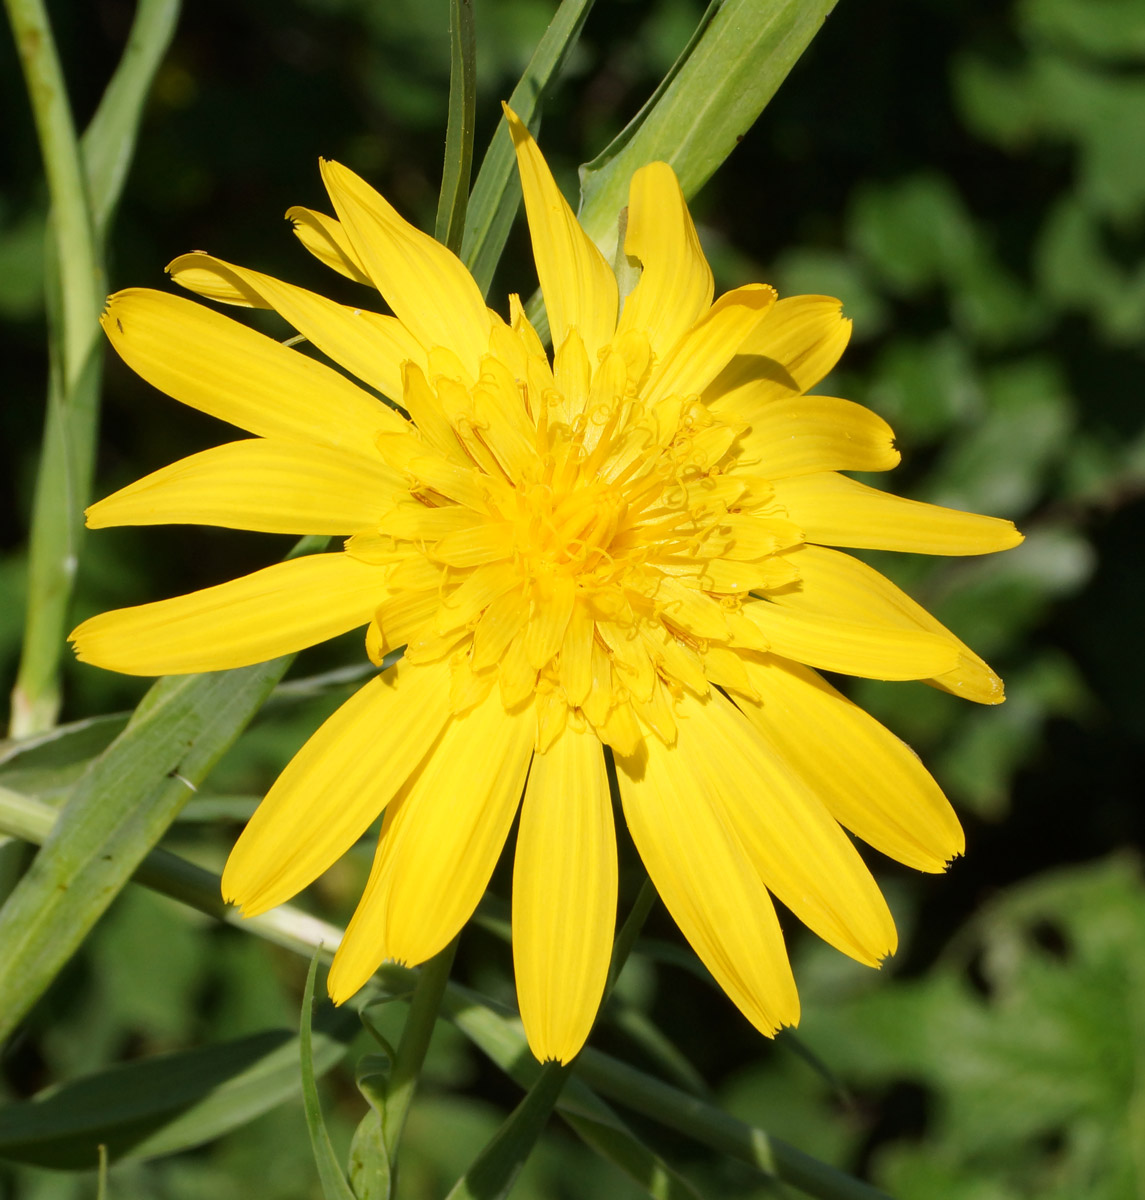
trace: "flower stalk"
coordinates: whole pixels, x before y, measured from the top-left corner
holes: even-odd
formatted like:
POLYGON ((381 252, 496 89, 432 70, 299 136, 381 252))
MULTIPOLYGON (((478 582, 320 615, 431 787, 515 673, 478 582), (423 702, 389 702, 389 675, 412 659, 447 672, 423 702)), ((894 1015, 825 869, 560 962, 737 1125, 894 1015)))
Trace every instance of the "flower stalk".
POLYGON ((67 610, 78 561, 83 506, 90 490, 98 409, 99 310, 105 290, 102 254, 93 225, 85 175, 60 63, 43 0, 5 0, 22 67, 42 153, 51 205, 49 258, 56 268, 48 273, 49 319, 49 383, 45 430, 33 508, 25 638, 18 676, 12 695, 11 736, 27 736, 52 727, 59 709, 58 669, 67 610))

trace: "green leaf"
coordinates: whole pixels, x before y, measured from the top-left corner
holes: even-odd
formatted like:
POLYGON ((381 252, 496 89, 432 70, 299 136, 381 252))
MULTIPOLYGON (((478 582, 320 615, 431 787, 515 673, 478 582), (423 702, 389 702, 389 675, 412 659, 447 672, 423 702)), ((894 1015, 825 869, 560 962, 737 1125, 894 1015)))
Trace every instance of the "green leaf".
POLYGON ((589 1047, 577 1058, 577 1074, 594 1089, 653 1120, 750 1165, 767 1176, 792 1185, 821 1200, 887 1200, 885 1194, 742 1121, 701 1100, 589 1047))
POLYGON ((287 657, 236 671, 162 679, 153 686, 128 725, 81 779, 44 845, 0 911, 0 944, 6 948, 0 964, 0 1038, 7 1036, 49 984, 185 804, 194 789, 246 725, 292 660, 287 657))
MULTIPOLYGON (((29 1101, 0 1107, 0 1158, 58 1169, 90 1169, 98 1163, 98 1147, 105 1144, 113 1160, 152 1158, 197 1146, 243 1124, 300 1093, 299 1039, 286 1030, 274 1030, 189 1051, 155 1056, 67 1083, 29 1101)), ((329 1021, 313 1040, 313 1069, 325 1073, 341 1059, 358 1025, 349 1012, 329 1021)))
MULTIPOLYGON (((461 254, 483 293, 487 292, 521 200, 521 190, 515 167, 515 157, 507 122, 501 118, 482 164, 469 201, 461 254)), ((509 104, 535 136, 539 130, 542 105, 555 79, 576 44, 594 0, 563 0, 511 95, 509 104)))
POLYGON ((448 1193, 447 1200, 501 1200, 508 1195, 521 1169, 543 1131, 571 1069, 571 1065, 561 1065, 551 1062, 541 1068, 533 1085, 471 1166, 448 1193))
POLYGON ((15 791, 49 800, 63 797, 87 768, 90 760, 105 750, 110 743, 126 727, 130 713, 116 713, 86 719, 54 728, 29 738, 3 740, 0 744, 0 784, 15 791))
POLYGON ((452 0, 450 8, 450 33, 451 57, 449 106, 443 172, 436 222, 435 238, 455 252, 460 250, 465 221, 471 173, 476 106, 476 49, 472 0, 452 0))
POLYGON ((693 197, 751 127, 834 7, 835 0, 727 0, 714 12, 710 9, 700 37, 689 44, 662 87, 606 150, 581 169, 580 222, 610 261, 616 248, 618 215, 627 203, 629 182, 634 172, 648 161, 663 160, 674 168, 686 197, 693 197))
POLYGON ((1140 1152, 1145 1140, 1139 1085, 1145 1068, 1145 887, 1138 862, 1123 858, 1045 874, 1004 892, 978 914, 928 976, 878 988, 808 1016, 804 1034, 840 1071, 870 1088, 909 1078, 932 1094, 924 1156, 904 1142, 884 1147, 880 1175, 902 1195, 996 1195, 1033 1200, 1112 1200, 1140 1194, 1145 1178, 1140 1152))
POLYGON ((139 0, 129 38, 119 64, 101 99, 96 113, 81 139, 81 147, 93 224, 98 238, 105 236, 112 219, 133 157, 140 120, 152 81, 174 35, 180 8, 180 0, 139 0))
POLYGON ((337 1161, 324 1121, 316 1086, 312 1031, 312 1013, 314 1001, 314 987, 319 958, 317 951, 311 960, 306 982, 301 1012, 299 1045, 305 1115, 315 1161, 325 1200, 356 1200, 337 1161))
MULTIPOLYGON (((656 1154, 634 1135, 616 1114, 574 1075, 566 1084, 557 1103, 559 1114, 587 1145, 622 1171, 657 1200, 695 1200, 695 1190, 656 1154)), ((521 1086, 528 1089, 542 1070, 529 1050, 520 1024, 495 1012, 488 1001, 459 987, 451 986, 446 997, 445 1008, 451 1019, 476 1046, 521 1086)))
POLYGON ((390 1072, 394 1055, 391 1047, 388 1053, 380 1055, 365 1055, 359 1061, 356 1071, 356 1084, 370 1106, 355 1132, 351 1145, 349 1160, 349 1173, 351 1185, 358 1200, 389 1200, 392 1192, 393 1174, 389 1153, 386 1147, 384 1122, 390 1072))
POLYGON ((103 240, 116 208, 134 150, 137 128, 150 84, 174 32, 179 0, 140 0, 128 45, 81 145, 76 139, 67 94, 46 9, 36 0, 9 1, 8 7, 21 55, 44 158, 52 209, 46 259, 46 291, 49 334, 48 413, 33 507, 24 644, 12 705, 12 731, 35 732, 53 725, 59 708, 58 674, 71 593, 83 537, 82 511, 89 499, 97 433, 102 354, 98 315, 104 299, 103 240))

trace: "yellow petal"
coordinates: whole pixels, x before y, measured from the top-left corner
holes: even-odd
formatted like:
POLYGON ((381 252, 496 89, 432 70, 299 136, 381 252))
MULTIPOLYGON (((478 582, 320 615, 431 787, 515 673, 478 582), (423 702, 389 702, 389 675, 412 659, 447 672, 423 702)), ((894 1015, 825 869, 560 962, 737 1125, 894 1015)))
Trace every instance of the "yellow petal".
POLYGON ((560 651, 559 674, 569 705, 578 706, 584 702, 592 686, 592 649, 595 631, 595 625, 585 603, 575 604, 571 614, 560 651))
POLYGON ((436 452, 460 465, 465 465, 465 456, 454 430, 443 410, 439 397, 426 378, 423 369, 412 362, 406 362, 402 370, 402 404, 416 425, 419 433, 436 452))
POLYGON ((299 206, 294 206, 287 211, 286 217, 293 222, 294 232, 306 249, 326 265, 358 283, 373 286, 362 262, 340 223, 334 218, 322 213, 299 206))
POLYGON ((722 988, 753 1025, 767 1036, 799 1019, 799 1001, 781 933, 771 899, 750 858, 713 797, 699 790, 681 745, 689 735, 687 730, 672 748, 651 737, 644 740, 642 752, 629 758, 616 757, 617 775, 627 825, 650 876, 673 919, 722 988))
POLYGON ((741 287, 720 297, 704 315, 678 340, 653 369, 643 399, 647 407, 670 395, 687 396, 702 393, 737 352, 753 329, 763 320, 775 301, 775 290, 765 285, 754 284, 741 287))
POLYGON ((802 396, 753 405, 732 403, 711 406, 723 418, 752 426, 741 435, 734 468, 771 479, 827 471, 883 471, 896 467, 901 457, 893 444, 894 435, 889 425, 869 409, 846 400, 819 396, 802 396))
POLYGON ((804 393, 825 377, 838 361, 850 338, 851 321, 841 316, 841 302, 831 297, 800 295, 778 300, 765 321, 755 328, 733 358, 705 392, 704 400, 710 403, 740 394, 755 404, 804 393))
POLYGON ((625 254, 642 262, 642 272, 636 287, 625 301, 617 331, 644 330, 657 357, 663 357, 710 306, 713 294, 713 278, 675 174, 664 162, 652 162, 635 171, 630 184, 625 254))
POLYGON ((957 817, 942 792, 910 748, 809 669, 771 657, 743 656, 745 671, 759 695, 759 703, 743 698, 736 702, 768 745, 806 782, 836 820, 877 849, 907 865, 923 871, 942 872, 948 861, 964 852, 964 838, 957 817))
POLYGON ((577 1054, 592 1028, 607 977, 615 923, 617 895, 617 857, 610 796, 601 743, 591 730, 577 731, 569 725, 546 753, 534 756, 522 808, 513 874, 512 937, 518 1003, 530 1047, 537 1059, 567 1062, 577 1054))
POLYGON ((696 638, 726 641, 729 636, 726 615, 719 603, 703 592, 667 575, 662 575, 657 583, 656 599, 662 610, 662 616, 675 627, 696 638))
POLYGON ((492 666, 498 662, 513 639, 526 623, 529 613, 529 601, 519 589, 500 595, 491 602, 481 617, 474 631, 472 661, 474 669, 479 671, 492 666))
POLYGON ((126 674, 157 675, 222 670, 262 662, 315 644, 368 623, 385 593, 386 568, 369 565, 341 553, 312 555, 280 563, 227 583, 155 603, 103 613, 82 623, 70 635, 79 660, 126 674))
POLYGON ((513 573, 497 565, 485 565, 471 572, 457 588, 440 605, 436 623, 437 632, 443 634, 471 626, 492 602, 516 586, 517 581, 513 573))
POLYGON ((255 434, 329 446, 373 456, 374 437, 381 430, 399 430, 408 426, 397 414, 332 369, 196 302, 146 289, 128 289, 109 298, 101 323, 113 346, 128 365, 145 380, 177 400, 255 434))
POLYGON ((577 329, 574 325, 555 350, 553 367, 556 387, 562 402, 558 410, 549 416, 550 421, 556 418, 571 426, 577 417, 586 410, 590 396, 592 373, 592 365, 577 329))
POLYGON ((402 480, 379 460, 326 447, 272 439, 254 439, 221 445, 179 461, 149 475, 91 506, 86 512, 88 527, 191 523, 278 533, 344 535, 378 524, 401 495, 409 493, 402 480))
POLYGON ((937 506, 892 495, 834 473, 822 473, 774 481, 775 502, 784 508, 792 521, 804 529, 809 542, 940 555, 975 555, 1013 548, 1024 539, 1010 521, 937 506))
POLYGON ((576 594, 575 580, 570 576, 557 574, 544 581, 544 589, 536 591, 532 614, 524 636, 525 653, 531 665, 540 670, 560 649, 573 611, 576 594))
POLYGON ((328 985, 332 998, 339 1004, 359 989, 385 958, 416 965, 444 948, 470 916, 487 885, 517 809, 532 753, 535 723, 531 709, 508 715, 494 689, 480 705, 449 723, 433 751, 390 806, 370 879, 331 968, 328 985))
POLYGON ((514 550, 513 527, 509 522, 484 522, 447 534, 438 541, 430 553, 434 560, 461 568, 497 562, 511 558, 514 550))
POLYGON ((596 363, 598 352, 610 342, 615 331, 618 302, 617 284, 611 268, 579 223, 558 188, 535 141, 511 109, 505 106, 505 113, 515 147, 537 273, 544 298, 554 347, 559 349, 571 328, 577 328, 591 362, 596 363))
POLYGON ((427 350, 436 345, 450 347, 475 377, 489 341, 490 320, 483 297, 466 268, 452 252, 405 221, 387 201, 349 169, 335 162, 323 161, 322 176, 346 233, 372 280, 401 322, 427 350))
POLYGON ((340 304, 258 272, 230 264, 198 251, 176 259, 166 268, 176 283, 211 298, 226 299, 219 294, 228 284, 263 307, 273 308, 315 347, 369 385, 398 403, 402 400, 402 364, 410 360, 424 367, 426 356, 420 344, 397 319, 340 304))
POLYGON ((432 628, 429 624, 440 608, 440 598, 437 589, 423 591, 411 590, 392 593, 378 605, 371 631, 377 630, 372 639, 368 636, 367 642, 368 648, 372 640, 379 641, 382 654, 432 634, 432 628))
POLYGON ((447 663, 415 667, 401 663, 371 680, 321 725, 287 766, 256 811, 231 852, 221 881, 224 898, 242 907, 245 916, 253 916, 286 901, 323 872, 359 839, 431 748, 448 719, 448 707, 441 701, 449 686, 450 669, 447 663))
POLYGON ((685 693, 677 705, 681 732, 678 761, 681 773, 691 778, 697 797, 704 797, 721 815, 771 892, 813 931, 846 954, 874 966, 897 946, 894 922, 878 888, 849 839, 804 782, 770 751, 745 716, 724 696, 714 691, 706 702, 685 693))
POLYGON ((824 669, 870 678, 888 680, 922 679, 955 669, 958 662, 958 647, 951 639, 923 630, 840 619, 832 614, 781 606, 771 601, 749 599, 743 606, 743 613, 762 634, 772 651, 778 655, 824 669))
POLYGON ((947 638, 957 649, 959 657, 957 668, 927 681, 973 702, 999 704, 1004 698, 1003 682, 982 659, 960 641, 925 609, 877 571, 849 555, 823 547, 804 546, 787 556, 799 572, 801 586, 776 593, 772 598, 777 605, 835 614, 844 620, 927 630, 947 638))

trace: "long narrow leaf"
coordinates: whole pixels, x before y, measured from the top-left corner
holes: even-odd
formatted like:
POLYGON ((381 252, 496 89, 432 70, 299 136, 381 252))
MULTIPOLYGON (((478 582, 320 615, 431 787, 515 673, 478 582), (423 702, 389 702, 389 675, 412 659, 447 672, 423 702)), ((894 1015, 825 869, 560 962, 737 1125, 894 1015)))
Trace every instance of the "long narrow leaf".
POLYGON ((117 206, 134 152, 142 112, 153 79, 174 35, 180 9, 180 0, 139 0, 128 40, 120 61, 81 140, 81 148, 93 225, 98 238, 105 237, 117 206))
POLYGON ((618 214, 626 204, 630 177, 642 164, 657 160, 667 161, 676 172, 686 197, 694 195, 749 129, 823 23, 837 0, 726 0, 715 13, 706 15, 707 26, 672 70, 670 81, 598 157, 581 168, 580 221, 611 261, 616 246, 618 214))
POLYGON ((54 725, 59 705, 58 671, 72 589, 83 536, 82 510, 90 494, 98 420, 102 354, 97 317, 104 298, 103 244, 126 177, 145 96, 174 30, 179 0, 140 0, 128 45, 81 147, 77 141, 49 20, 42 0, 6 0, 26 77, 44 160, 52 208, 45 267, 48 316, 49 374, 46 422, 33 502, 24 639, 12 701, 11 730, 18 735, 35 733, 54 725))
POLYGON ((192 790, 238 736, 288 666, 290 658, 234 671, 166 679, 156 682, 130 724, 82 777, 46 842, 0 912, 0 1039, 8 1035, 58 972, 186 802, 192 790))
POLYGON ((591 1086, 617 1102, 717 1150, 730 1155, 823 1200, 889 1200, 884 1193, 727 1114, 709 1104, 598 1051, 586 1047, 577 1060, 578 1075, 591 1086))
POLYGON ((533 1085, 471 1166, 448 1193, 447 1200, 501 1200, 508 1195, 520 1171, 542 1133, 571 1069, 569 1065, 562 1066, 550 1061, 542 1067, 533 1085))
POLYGON ((323 1119, 320 1100, 317 1094, 312 1039, 312 1014, 314 999, 314 989, 319 957, 316 953, 312 958, 306 981, 301 1013, 299 1046, 300 1054, 303 1098, 307 1124, 316 1165, 325 1200, 356 1200, 337 1160, 323 1119))
MULTIPOLYGON (((565 1121, 587 1145, 626 1174, 656 1200, 697 1200, 697 1194, 690 1184, 631 1132, 617 1114, 574 1075, 565 1085, 557 1102, 558 1111, 565 1121)), ((460 987, 452 987, 447 995, 445 1009, 453 1021, 479 1049, 522 1087, 530 1088, 542 1069, 529 1051, 519 1022, 498 1013, 484 1000, 460 987)))
MULTIPOLYGON (((104 1145, 113 1160, 150 1158, 193 1148, 240 1126, 300 1093, 301 1080, 298 1068, 299 1038, 286 1030, 274 1030, 189 1051, 167 1054, 117 1067, 62 1085, 42 1097, 0 1108, 0 1158, 58 1169, 89 1169, 97 1163, 99 1146, 104 1145)), ((312 1057, 315 1072, 322 1073, 337 1064, 359 1027, 353 1013, 339 1013, 313 1036, 312 1057)))
MULTIPOLYGON (((483 293, 487 292, 521 200, 521 190, 515 167, 515 159, 507 122, 501 118, 482 164, 469 202, 461 254, 483 293)), ((577 41, 594 0, 562 0, 560 7, 538 45, 508 103, 534 134, 538 132, 543 101, 577 41)))
POLYGON ((449 109, 442 181, 437 212, 435 238, 456 252, 460 250, 466 215, 471 174, 476 106, 476 48, 472 0, 452 0, 450 10, 451 69, 450 78, 449 109))

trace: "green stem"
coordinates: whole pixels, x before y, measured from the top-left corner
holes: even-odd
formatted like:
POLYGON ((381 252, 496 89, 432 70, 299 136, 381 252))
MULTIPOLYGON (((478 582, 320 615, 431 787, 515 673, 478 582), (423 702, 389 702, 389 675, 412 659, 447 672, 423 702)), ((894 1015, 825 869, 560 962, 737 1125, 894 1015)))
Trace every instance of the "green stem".
POLYGON ((92 345, 102 289, 97 251, 81 157, 65 85, 46 9, 41 0, 5 0, 26 82, 41 149, 52 207, 52 225, 58 252, 57 261, 63 329, 60 347, 65 389, 70 390, 75 385, 92 345))
POLYGON ((90 488, 98 397, 98 317, 104 289, 102 259, 92 223, 86 181, 63 76, 43 0, 5 0, 25 79, 40 144, 51 203, 52 240, 46 258, 56 269, 49 281, 49 388, 44 440, 35 494, 29 570, 26 628, 20 668, 12 697, 11 734, 22 737, 52 727, 59 707, 58 664, 82 526, 82 508, 90 488))
POLYGON ((767 1174, 823 1200, 887 1200, 884 1193, 727 1114, 696 1097, 590 1048, 583 1051, 577 1061, 577 1076, 595 1090, 618 1103, 721 1152, 748 1163, 767 1174))
POLYGON ((45 255, 48 320, 49 376, 45 429, 33 503, 25 627, 20 666, 12 698, 10 733, 21 738, 53 727, 60 703, 58 674, 83 529, 82 510, 90 494, 96 442, 102 356, 98 319, 104 296, 103 243, 127 176, 146 95, 175 30, 180 0, 139 0, 125 51, 80 145, 76 139, 67 93, 43 0, 5 0, 21 59, 44 162, 51 205, 51 232, 45 255))
POLYGON ((389 1162, 396 1162, 397 1149, 444 995, 457 946, 456 937, 449 945, 421 967, 400 1042, 395 1056, 388 1086, 385 1113, 384 1143, 389 1162))

